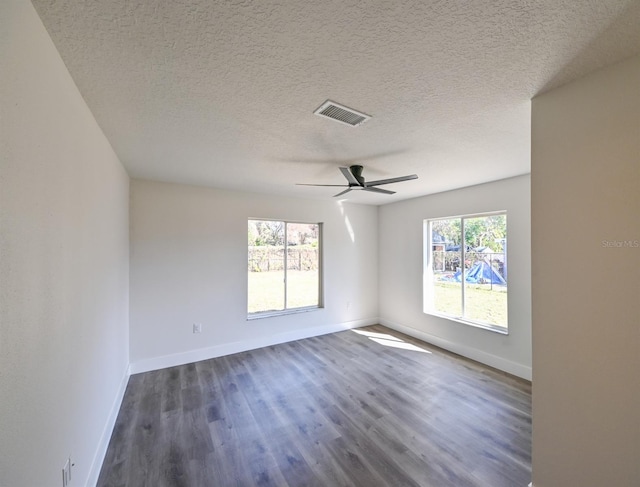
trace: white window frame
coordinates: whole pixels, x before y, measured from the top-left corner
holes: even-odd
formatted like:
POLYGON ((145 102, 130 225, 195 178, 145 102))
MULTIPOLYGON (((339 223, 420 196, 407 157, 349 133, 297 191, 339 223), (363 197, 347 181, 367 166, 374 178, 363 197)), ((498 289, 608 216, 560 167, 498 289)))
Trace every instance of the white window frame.
MULTIPOLYGON (((283 282, 284 290, 284 308, 280 310, 275 310, 261 311, 250 313, 248 310, 249 293, 248 280, 247 283, 247 320, 251 320, 291 314, 313 311, 324 308, 323 277, 323 222, 296 221, 280 219, 262 218, 248 218, 247 223, 251 221, 280 222, 284 224, 284 236, 283 268, 284 276, 283 282), (287 227, 290 224, 297 224, 318 225, 318 304, 310 306, 287 308, 287 269, 288 250, 287 227)), ((247 251, 247 255, 246 264, 249 257, 247 251)))
MULTIPOLYGON (((464 220, 469 219, 503 215, 507 218, 507 229, 508 227, 508 219, 506 210, 492 212, 428 218, 423 221, 423 313, 444 318, 467 325, 506 335, 509 335, 508 316, 508 307, 509 293, 507 287, 507 324, 503 326, 471 319, 465 316, 465 271, 464 267, 466 247, 464 220), (461 219, 461 234, 460 255, 462 275, 461 284, 461 316, 451 315, 433 309, 434 283, 433 266, 433 251, 432 222, 442 220, 454 220, 461 219)), ((504 258, 505 266, 509 265, 507 252, 508 240, 507 235, 504 251, 504 258)))

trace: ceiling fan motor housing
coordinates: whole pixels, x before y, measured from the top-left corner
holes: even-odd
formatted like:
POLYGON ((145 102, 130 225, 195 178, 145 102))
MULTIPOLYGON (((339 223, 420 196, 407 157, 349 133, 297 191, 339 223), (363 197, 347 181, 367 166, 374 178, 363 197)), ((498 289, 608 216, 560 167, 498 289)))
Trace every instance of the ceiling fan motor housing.
POLYGON ((359 186, 364 186, 365 182, 364 178, 362 175, 363 170, 363 166, 361 165, 351 165, 349 169, 354 177, 358 182, 359 186))

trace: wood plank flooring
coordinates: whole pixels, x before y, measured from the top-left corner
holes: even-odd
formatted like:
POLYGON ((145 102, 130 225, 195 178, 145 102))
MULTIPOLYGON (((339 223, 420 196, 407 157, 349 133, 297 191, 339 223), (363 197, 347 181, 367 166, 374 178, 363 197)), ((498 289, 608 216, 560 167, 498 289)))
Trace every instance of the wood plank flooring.
POLYGON ((134 375, 130 379, 98 481, 98 487, 303 486, 341 486, 526 487, 530 481, 531 443, 530 383, 507 375, 378 325, 284 344, 157 371, 134 375))

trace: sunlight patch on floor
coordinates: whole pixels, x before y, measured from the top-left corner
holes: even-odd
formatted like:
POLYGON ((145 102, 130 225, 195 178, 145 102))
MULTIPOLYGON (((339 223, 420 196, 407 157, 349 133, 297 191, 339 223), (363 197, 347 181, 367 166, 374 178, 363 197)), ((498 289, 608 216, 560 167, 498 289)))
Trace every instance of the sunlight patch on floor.
POLYGON ((404 341, 397 337, 387 334, 372 332, 362 330, 352 329, 353 332, 367 337, 371 340, 381 345, 396 348, 430 354, 431 352, 415 345, 404 341))

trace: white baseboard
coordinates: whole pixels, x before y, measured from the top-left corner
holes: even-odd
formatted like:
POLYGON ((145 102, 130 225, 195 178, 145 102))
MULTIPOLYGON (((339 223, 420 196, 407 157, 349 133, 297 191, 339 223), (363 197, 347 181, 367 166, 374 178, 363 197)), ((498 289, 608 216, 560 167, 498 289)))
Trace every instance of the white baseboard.
POLYGON ((532 378, 532 372, 531 368, 482 351, 453 342, 447 340, 411 327, 380 318, 380 324, 437 346, 447 350, 522 378, 530 381, 532 378))
POLYGON ((108 418, 106 422, 90 468, 88 478, 85 485, 90 486, 95 486, 97 482, 100 472, 108 447, 115 424, 124 396, 130 374, 130 367, 127 368, 118 389, 117 393, 112 405, 108 418))
POLYGON ((141 360, 131 364, 131 374, 140 373, 209 359, 278 344, 361 327, 380 323, 377 318, 367 319, 309 328, 300 329, 265 337, 243 341, 233 342, 195 350, 141 360))

